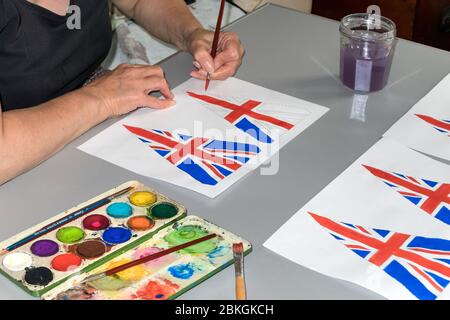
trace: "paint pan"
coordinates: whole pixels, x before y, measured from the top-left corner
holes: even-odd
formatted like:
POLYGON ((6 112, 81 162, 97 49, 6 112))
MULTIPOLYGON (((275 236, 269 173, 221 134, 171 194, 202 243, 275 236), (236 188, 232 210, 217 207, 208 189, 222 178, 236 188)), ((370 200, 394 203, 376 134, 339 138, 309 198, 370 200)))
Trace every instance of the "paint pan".
POLYGON ((114 218, 126 218, 132 215, 133 211, 132 206, 129 204, 125 202, 117 202, 109 205, 106 210, 106 213, 110 216, 114 218))
POLYGON ((178 208, 173 203, 165 202, 159 202, 161 203, 157 203, 148 209, 148 212, 149 216, 155 219, 168 219, 173 217, 177 214, 178 210, 178 208))
POLYGON ((130 229, 122 227, 110 227, 103 232, 102 238, 104 242, 108 244, 113 245, 124 243, 130 240, 132 236, 132 233, 130 229))
POLYGON ((251 244, 244 239, 207 221, 195 216, 188 216, 159 231, 151 238, 118 256, 111 261, 88 272, 86 276, 99 273, 111 268, 160 251, 169 247, 213 233, 219 236, 210 240, 170 254, 160 258, 134 267, 94 282, 85 284, 82 288, 75 287, 69 282, 52 290, 43 296, 44 299, 71 299, 76 300, 83 299, 106 300, 155 300, 174 299, 230 265, 234 263, 232 247, 233 243, 242 242, 244 246, 244 254, 248 254, 251 250, 251 244))
POLYGON ((30 250, 34 255, 41 257, 48 257, 54 255, 59 251, 59 247, 58 243, 52 240, 45 239, 43 240, 38 240, 31 245, 30 250))
POLYGON ((3 265, 7 270, 15 272, 22 271, 23 271, 27 268, 31 267, 33 260, 30 254, 22 252, 13 252, 6 255, 3 260, 3 265))
POLYGON ((136 216, 132 217, 127 221, 127 225, 131 230, 142 231, 148 230, 154 227, 155 223, 151 218, 141 215, 143 216, 136 216))
MULTIPOLYGON (((184 225, 171 232, 165 236, 164 240, 171 246, 176 246, 205 236, 209 234, 208 230, 197 225, 184 225)), ((188 253, 197 254, 206 254, 216 249, 218 245, 218 238, 213 238, 213 239, 191 246, 181 250, 188 253)))
POLYGON ((0 271, 24 290, 35 296, 39 296, 52 289, 63 284, 70 278, 97 267, 104 265, 117 256, 132 249, 140 243, 149 239, 156 233, 162 229, 169 226, 186 215, 186 210, 183 206, 152 189, 136 181, 130 181, 89 200, 19 234, 1 243, 0 248, 5 248, 45 227, 69 216, 73 213, 113 194, 132 186, 132 190, 115 198, 108 204, 89 211, 74 220, 70 220, 59 228, 33 239, 29 242, 0 257, 0 271), (151 207, 158 208, 159 204, 170 209, 157 211, 155 221, 148 214, 151 207))
POLYGON ((56 238, 62 243, 67 244, 71 244, 76 243, 82 240, 85 236, 86 235, 84 230, 78 227, 74 226, 67 226, 69 227, 64 227, 59 229, 56 234, 56 238))
POLYGON ((84 229, 89 230, 97 231, 99 230, 103 230, 109 227, 111 223, 109 219, 105 216, 100 214, 92 214, 94 215, 90 215, 83 219, 83 222, 82 222, 84 229))
POLYGON ((83 259, 79 256, 75 254, 71 253, 64 253, 66 254, 61 254, 53 258, 52 262, 51 263, 52 268, 58 271, 62 271, 64 272, 78 268, 81 264, 83 259))
POLYGON ((157 196, 155 193, 147 191, 136 191, 129 196, 130 203, 136 206, 143 207, 148 207, 155 203, 157 200, 157 196))
POLYGON ((35 268, 31 268, 27 269, 24 277, 24 281, 29 284, 31 285, 40 286, 44 286, 48 284, 52 281, 54 277, 53 273, 49 268, 43 267, 33 267, 35 268))
POLYGON ((87 240, 75 246, 75 250, 76 254, 82 258, 87 259, 92 259, 100 257, 105 254, 108 250, 108 249, 107 245, 102 241, 93 239, 95 240, 87 240))

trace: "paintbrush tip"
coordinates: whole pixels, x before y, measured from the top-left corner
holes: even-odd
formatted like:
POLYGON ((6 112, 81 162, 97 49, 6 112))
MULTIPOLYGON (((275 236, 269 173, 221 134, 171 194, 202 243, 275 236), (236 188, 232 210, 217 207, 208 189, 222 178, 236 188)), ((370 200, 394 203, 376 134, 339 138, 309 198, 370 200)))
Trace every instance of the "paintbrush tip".
POLYGON ((7 253, 9 251, 7 249, 3 249, 1 250, 0 251, 0 256, 1 256, 7 253))
POLYGON ((105 272, 102 272, 102 273, 91 275, 87 277, 80 281, 80 284, 84 284, 86 283, 95 281, 106 277, 107 276, 105 272))
POLYGON ((243 251, 243 243, 241 242, 239 243, 234 243, 233 246, 233 252, 236 253, 242 253, 243 251))

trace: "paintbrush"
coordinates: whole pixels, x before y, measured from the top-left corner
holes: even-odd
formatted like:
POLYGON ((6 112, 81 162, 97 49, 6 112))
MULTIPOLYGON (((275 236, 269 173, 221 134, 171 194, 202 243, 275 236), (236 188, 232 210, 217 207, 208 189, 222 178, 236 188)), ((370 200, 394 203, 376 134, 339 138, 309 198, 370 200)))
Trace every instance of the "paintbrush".
POLYGON ((211 234, 206 236, 170 248, 135 260, 118 266, 100 273, 89 276, 82 280, 81 284, 101 279, 105 277, 113 275, 117 273, 138 265, 154 260, 180 250, 197 244, 211 239, 217 236, 216 234, 211 234))
MULTIPOLYGON (((216 57, 217 49, 218 45, 219 37, 222 21, 224 10, 225 0, 221 0, 221 4, 220 7, 217 21, 215 30, 214 35, 211 52, 211 55, 213 59, 216 57)), ((211 76, 208 72, 207 74, 207 78, 205 81, 205 92, 208 89, 210 80, 211 80, 211 76)))
POLYGON ((54 230, 80 217, 85 215, 102 206, 109 203, 114 199, 126 193, 135 188, 135 186, 130 186, 106 197, 101 199, 78 210, 62 218, 47 225, 28 236, 12 244, 5 248, 0 251, 0 256, 22 246, 37 238, 54 230))
POLYGON ((247 296, 246 295, 246 290, 244 272, 244 266, 243 247, 243 243, 242 242, 238 243, 233 243, 233 251, 235 270, 235 291, 237 300, 246 300, 247 296))

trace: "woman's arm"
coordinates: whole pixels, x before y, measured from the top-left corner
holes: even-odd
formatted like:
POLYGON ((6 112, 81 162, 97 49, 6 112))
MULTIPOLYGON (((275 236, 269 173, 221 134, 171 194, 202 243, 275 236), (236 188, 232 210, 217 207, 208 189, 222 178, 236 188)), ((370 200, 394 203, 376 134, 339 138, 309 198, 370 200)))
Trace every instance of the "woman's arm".
POLYGON ((176 45, 179 49, 190 52, 194 58, 194 65, 200 70, 191 72, 191 76, 204 80, 209 72, 211 78, 221 80, 233 75, 241 64, 244 53, 244 49, 237 35, 231 32, 224 32, 220 34, 217 55, 214 60, 210 54, 213 38, 213 32, 205 30, 197 20, 191 13, 183 0, 112 0, 115 5, 125 14, 134 20, 152 34, 165 41, 176 45))
POLYGON ((191 13, 183 0, 113 0, 113 2, 122 12, 135 21, 153 35, 166 42, 172 43, 182 50, 189 50, 185 41, 192 32, 197 29, 202 29, 201 25, 191 13))
POLYGON ((0 184, 1 184, 35 166, 58 151, 71 141, 92 127, 108 118, 127 113, 135 109, 139 106, 147 106, 155 108, 164 108, 174 104, 173 97, 160 67, 129 65, 121 65, 115 71, 85 87, 35 107, 5 112, 1 112, 0 104, 0 184), (166 99, 158 99, 147 94, 152 91, 160 91, 166 99))
POLYGON ((55 153, 67 143, 90 128, 108 117, 107 110, 102 108, 98 99, 84 90, 78 90, 38 106, 21 110, 15 110, 2 113, 0 105, 0 184, 31 168, 55 153))

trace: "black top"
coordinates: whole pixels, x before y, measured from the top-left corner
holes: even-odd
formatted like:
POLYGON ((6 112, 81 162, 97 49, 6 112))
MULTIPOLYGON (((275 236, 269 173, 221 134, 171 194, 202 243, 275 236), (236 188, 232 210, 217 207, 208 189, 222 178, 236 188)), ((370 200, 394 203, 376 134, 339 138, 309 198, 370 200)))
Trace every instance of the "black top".
POLYGON ((67 20, 74 22, 73 11, 63 17, 44 8, 24 0, 0 0, 0 96, 3 111, 31 107, 55 98, 80 87, 105 58, 111 46, 112 33, 107 0, 71 0, 71 5, 79 6, 81 14, 81 26, 79 30, 68 27, 67 20))

